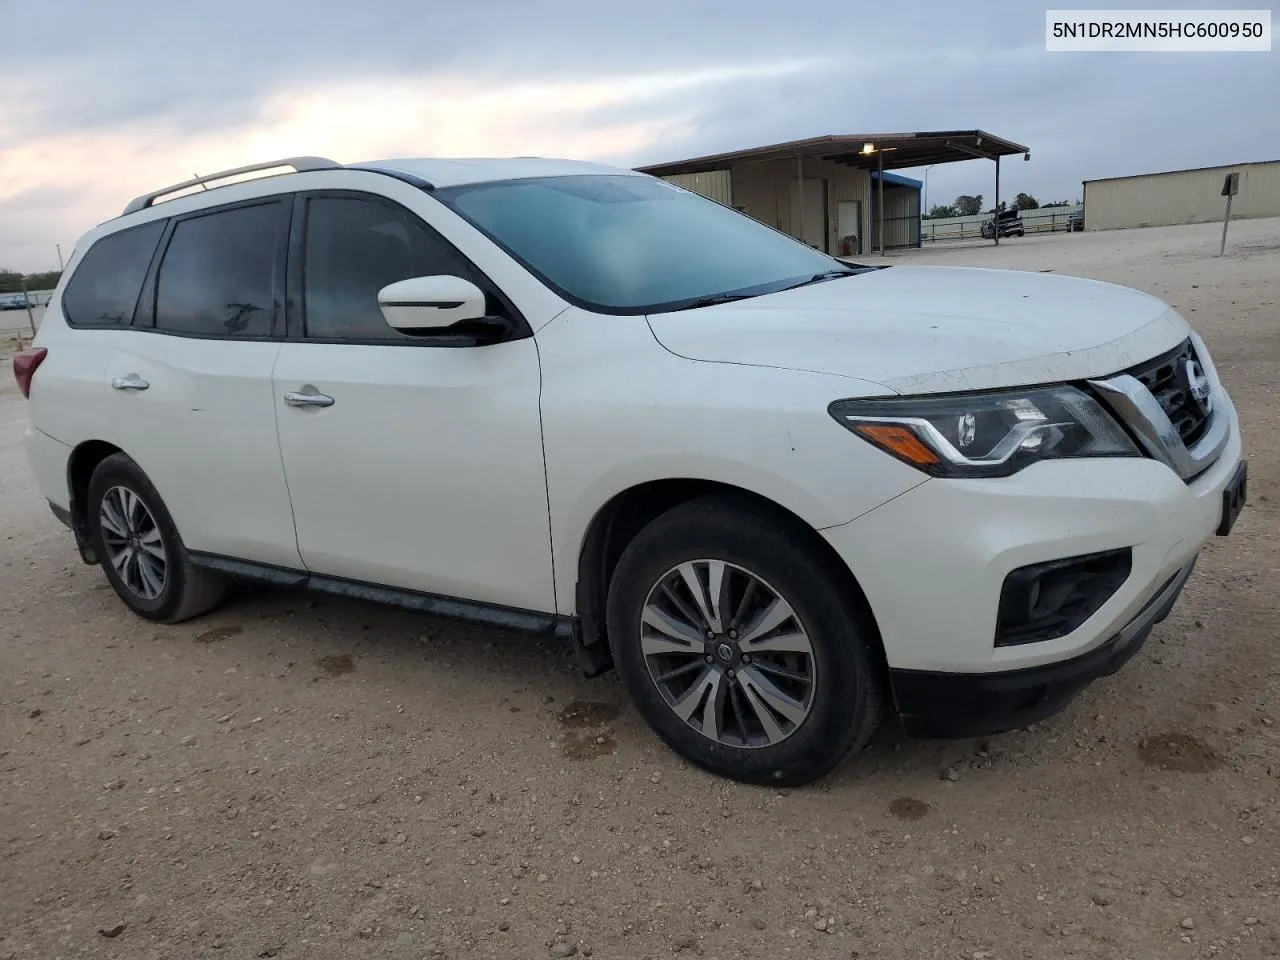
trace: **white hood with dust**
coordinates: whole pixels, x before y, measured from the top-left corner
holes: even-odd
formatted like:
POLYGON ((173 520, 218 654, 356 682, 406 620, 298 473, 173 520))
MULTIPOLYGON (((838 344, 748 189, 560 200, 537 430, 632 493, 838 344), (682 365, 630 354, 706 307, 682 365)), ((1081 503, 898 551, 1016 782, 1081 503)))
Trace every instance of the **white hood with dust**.
POLYGON ((1189 334, 1186 322, 1164 302, 1132 289, 1093 280, 996 269, 903 266, 844 277, 791 290, 710 307, 650 315, 648 321, 658 341, 672 353, 691 359, 813 371, 872 381, 900 393, 935 393, 1059 382, 1111 374, 1171 349, 1189 334))

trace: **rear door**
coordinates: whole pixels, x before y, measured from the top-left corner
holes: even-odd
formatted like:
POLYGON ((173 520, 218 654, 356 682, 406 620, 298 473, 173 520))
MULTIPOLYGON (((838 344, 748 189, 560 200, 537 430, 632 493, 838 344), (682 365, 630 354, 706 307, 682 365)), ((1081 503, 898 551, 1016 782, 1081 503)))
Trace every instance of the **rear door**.
MULTIPOLYGON (((73 251, 67 280, 48 305, 35 343, 49 351, 38 372, 42 389, 33 392, 30 408, 31 426, 71 447, 89 440, 115 442, 116 437, 105 395, 104 378, 113 352, 132 323, 144 282, 168 222, 161 219, 100 236, 79 257, 73 251)), ((67 477, 58 480, 63 493, 60 503, 67 503, 67 477)))
POLYGON ((291 203, 288 197, 268 197, 175 217, 167 227, 131 328, 119 332, 106 374, 108 399, 119 445, 142 467, 163 498, 188 549, 294 568, 301 567, 277 437, 271 375, 284 335, 283 287, 291 203))

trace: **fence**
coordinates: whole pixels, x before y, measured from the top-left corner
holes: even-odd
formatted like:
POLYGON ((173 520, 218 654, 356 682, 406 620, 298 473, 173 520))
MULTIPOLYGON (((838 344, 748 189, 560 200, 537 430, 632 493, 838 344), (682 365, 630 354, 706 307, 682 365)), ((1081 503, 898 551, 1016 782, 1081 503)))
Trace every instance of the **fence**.
POLYGON ((31 334, 37 328, 54 291, 28 291, 24 299, 22 292, 14 293, 0 294, 0 335, 8 336, 17 333, 31 334))
MULTIPOLYGON (((980 215, 939 219, 926 219, 922 221, 922 234, 925 241, 981 238, 981 224, 993 216, 988 212, 980 215)), ((1020 216, 1026 234, 1069 231, 1069 219, 1073 213, 1082 209, 1081 204, 1063 207, 1039 208, 1022 212, 1020 216)))

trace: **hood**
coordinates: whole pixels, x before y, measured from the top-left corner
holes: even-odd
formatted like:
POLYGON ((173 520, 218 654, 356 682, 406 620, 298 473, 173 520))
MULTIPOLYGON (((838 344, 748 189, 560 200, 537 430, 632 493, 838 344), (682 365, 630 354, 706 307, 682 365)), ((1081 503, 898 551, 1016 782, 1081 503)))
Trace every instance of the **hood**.
POLYGON ((997 269, 904 266, 878 270, 728 304, 652 315, 648 319, 656 339, 668 350, 685 358, 818 372, 871 381, 899 393, 930 393, 1019 386, 1108 375, 1171 349, 1189 334, 1186 322, 1164 302, 1136 290, 1088 279, 997 269))

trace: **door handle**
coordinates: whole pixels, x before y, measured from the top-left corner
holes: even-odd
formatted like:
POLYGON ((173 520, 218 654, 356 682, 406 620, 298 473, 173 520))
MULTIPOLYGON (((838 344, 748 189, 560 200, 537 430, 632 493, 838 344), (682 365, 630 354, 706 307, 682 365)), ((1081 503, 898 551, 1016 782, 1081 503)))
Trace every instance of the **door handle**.
POLYGON ((327 407, 334 404, 334 398, 320 393, 309 393, 287 392, 284 396, 285 403, 292 407, 327 407))
POLYGON ((149 386, 149 382, 134 374, 130 374, 126 376, 114 378, 111 384, 113 388, 117 390, 136 391, 146 390, 149 386))

